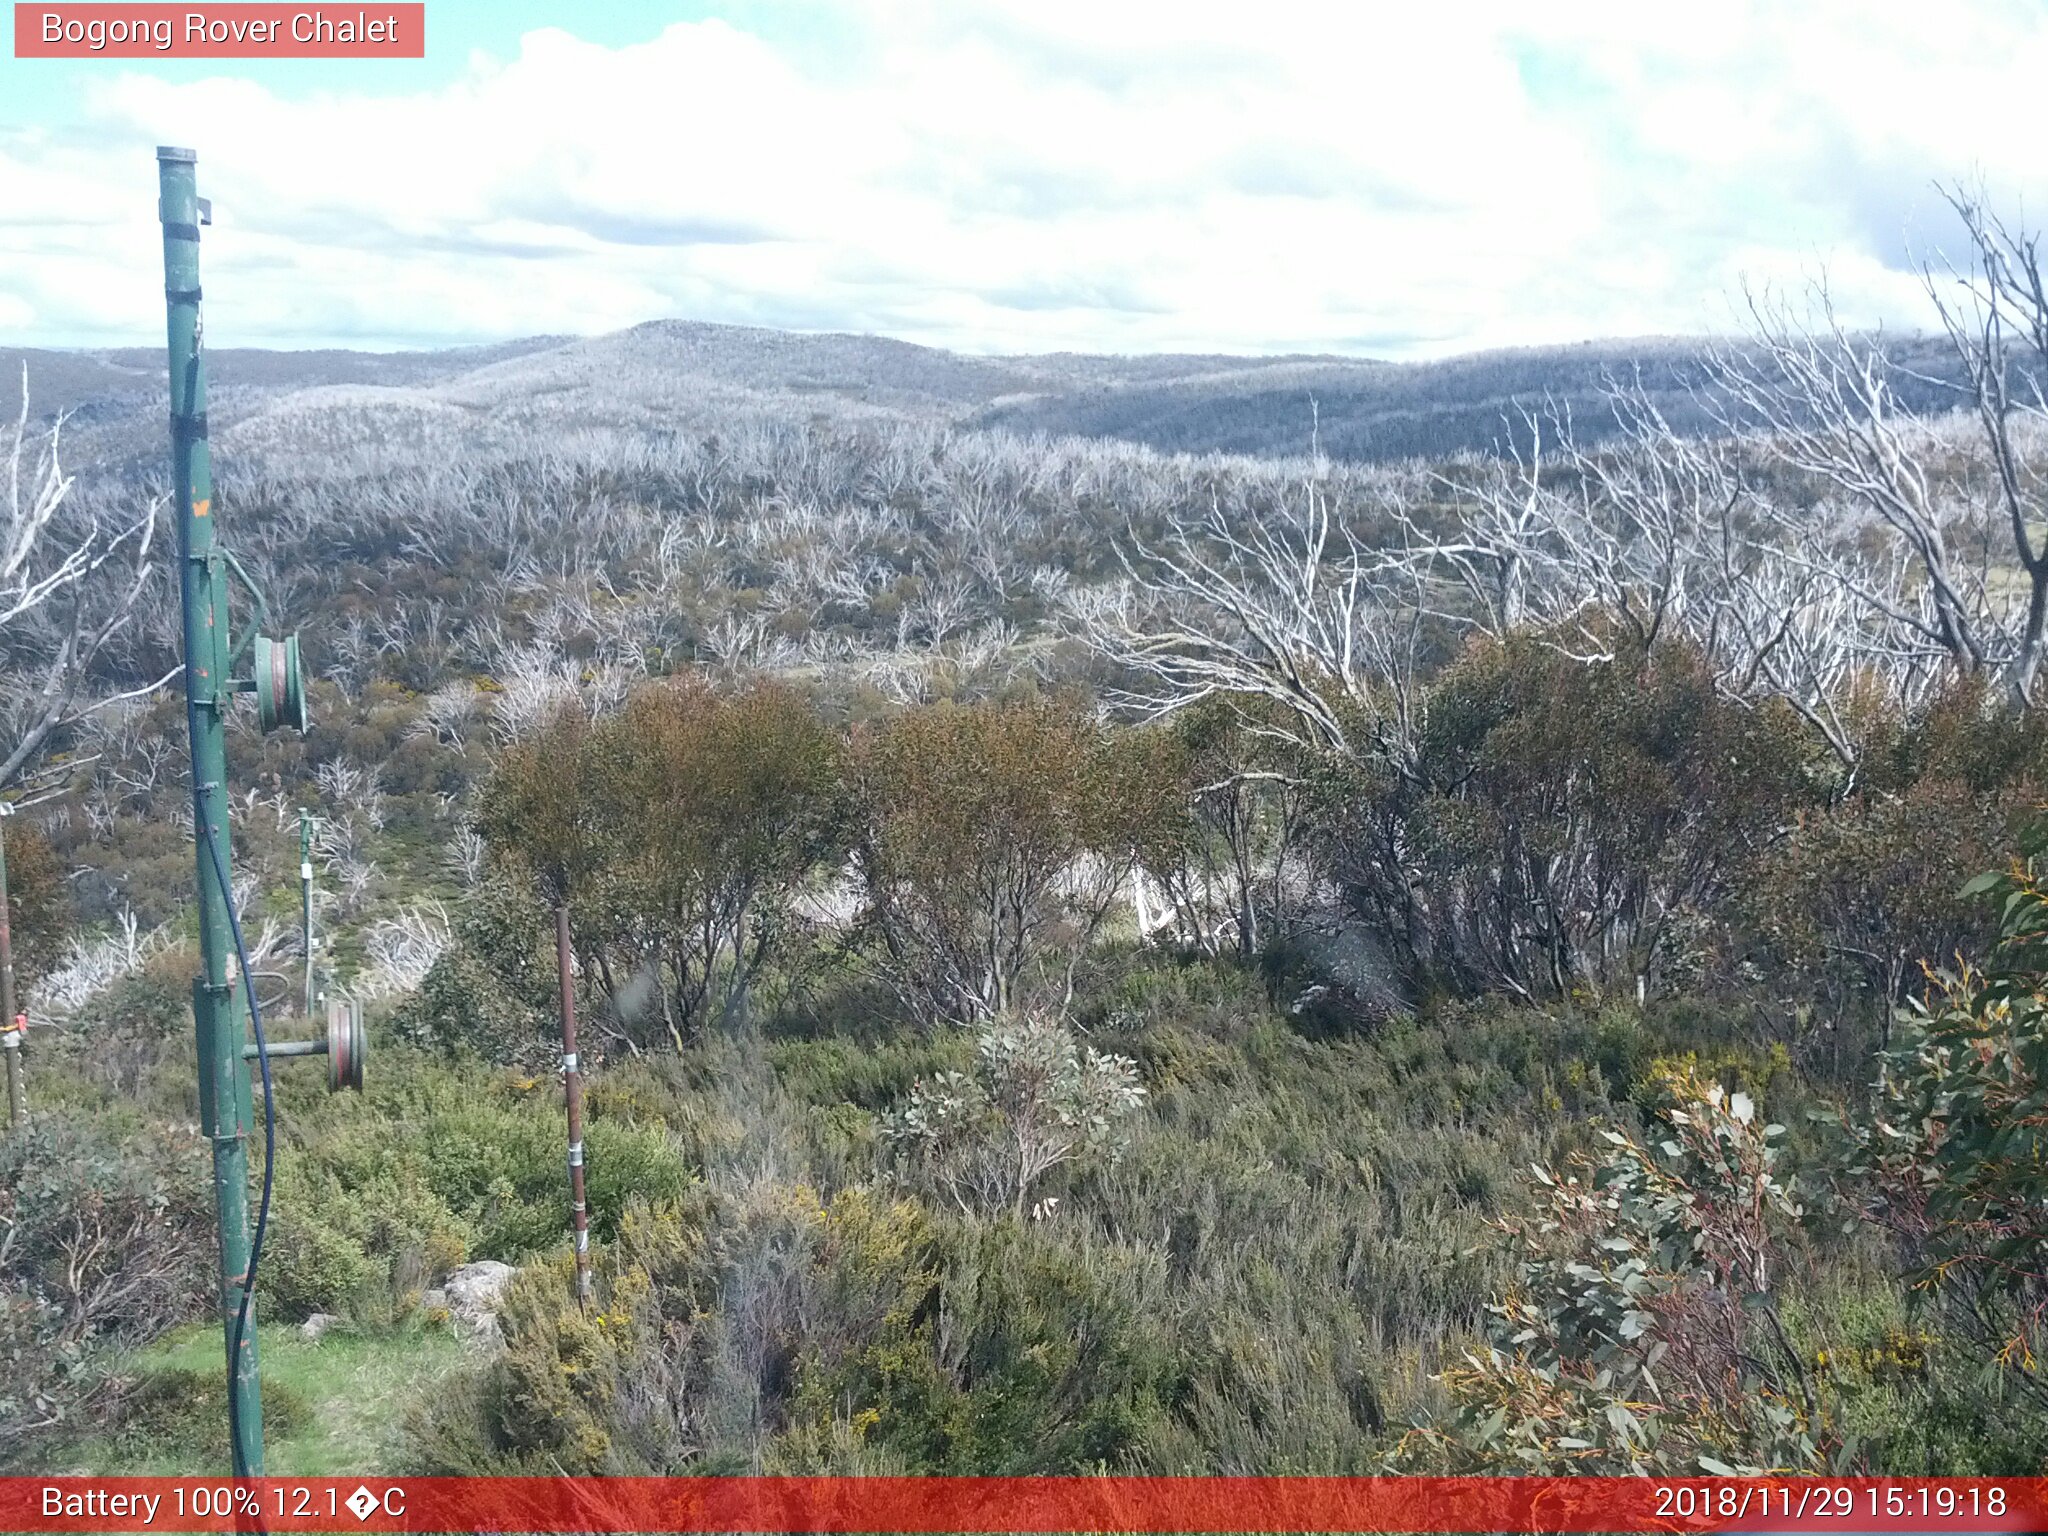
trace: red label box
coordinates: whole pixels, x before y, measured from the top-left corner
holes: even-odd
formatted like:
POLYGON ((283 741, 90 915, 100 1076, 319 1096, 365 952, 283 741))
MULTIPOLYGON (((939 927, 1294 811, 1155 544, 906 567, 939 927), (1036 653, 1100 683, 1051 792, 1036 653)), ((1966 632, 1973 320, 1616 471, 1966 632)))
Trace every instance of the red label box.
POLYGON ((1325 1533, 1632 1533, 1701 1536, 1711 1533, 1977 1533, 2048 1530, 2048 1478, 2014 1478, 1236 1477, 875 1477, 200 1479, 0 1477, 0 1530, 21 1532, 356 1533, 362 1536, 493 1531, 540 1533, 929 1533, 1325 1533))
POLYGON ((90 3, 25 3, 14 4, 14 55, 18 58, 424 58, 424 3, 289 4, 243 3, 181 5, 94 0, 90 3))

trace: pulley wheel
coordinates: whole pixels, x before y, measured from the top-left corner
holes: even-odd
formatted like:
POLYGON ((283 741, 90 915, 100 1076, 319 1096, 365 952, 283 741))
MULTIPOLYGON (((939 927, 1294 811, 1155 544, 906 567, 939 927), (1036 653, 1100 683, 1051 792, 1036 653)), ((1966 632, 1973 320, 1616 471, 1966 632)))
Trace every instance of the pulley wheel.
POLYGON ((253 644, 253 667, 259 722, 265 734, 285 727, 304 734, 309 725, 298 638, 295 633, 278 639, 258 635, 253 644))
POLYGON ((327 1047, 328 1087, 331 1093, 345 1089, 362 1090, 366 1050, 361 1004, 354 1001, 330 1001, 327 1005, 327 1047))

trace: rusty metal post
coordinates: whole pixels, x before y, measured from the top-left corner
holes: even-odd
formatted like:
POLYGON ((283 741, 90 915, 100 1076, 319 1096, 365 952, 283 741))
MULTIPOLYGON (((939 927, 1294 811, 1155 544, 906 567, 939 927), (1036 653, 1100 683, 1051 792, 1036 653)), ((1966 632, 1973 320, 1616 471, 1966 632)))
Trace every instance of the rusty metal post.
POLYGON ((589 1252, 588 1221, 585 1191, 582 1084, 574 1004, 569 910, 566 902, 555 906, 555 918, 563 1072, 568 1126, 568 1162, 576 1275, 576 1296, 579 1307, 587 1306, 592 1292, 589 1252))
POLYGON ((310 842, 310 812, 302 807, 299 814, 300 828, 300 874, 302 905, 302 945, 304 953, 303 1011, 309 1019, 313 1017, 315 1006, 315 941, 312 916, 313 871, 310 842))
POLYGON ((0 1053, 4 1053, 10 1130, 18 1130, 25 1126, 27 1119, 25 1088, 21 1058, 22 1030, 17 1019, 0 1020, 0 1053))
POLYGON ((10 1128, 18 1129, 26 1124, 27 1114, 21 1057, 22 1033, 17 1021, 6 861, 6 820, 14 811, 11 803, 0 801, 0 1051, 4 1051, 10 1128))

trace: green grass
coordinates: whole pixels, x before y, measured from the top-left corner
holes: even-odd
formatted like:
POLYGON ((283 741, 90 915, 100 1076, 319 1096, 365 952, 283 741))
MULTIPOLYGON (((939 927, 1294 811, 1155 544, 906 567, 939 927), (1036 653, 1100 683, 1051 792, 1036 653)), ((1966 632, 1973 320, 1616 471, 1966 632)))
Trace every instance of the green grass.
MULTIPOLYGON (((445 1328, 431 1327, 329 1334, 317 1344, 303 1339, 295 1327, 280 1325, 259 1328, 266 1429, 266 1472, 276 1476, 340 1476, 391 1470, 404 1405, 416 1399, 461 1362, 464 1348, 445 1328)), ((136 1381, 113 1427, 49 1459, 49 1464, 109 1475, 188 1475, 227 1458, 221 1332, 211 1324, 177 1329, 125 1361, 120 1372, 136 1381)))

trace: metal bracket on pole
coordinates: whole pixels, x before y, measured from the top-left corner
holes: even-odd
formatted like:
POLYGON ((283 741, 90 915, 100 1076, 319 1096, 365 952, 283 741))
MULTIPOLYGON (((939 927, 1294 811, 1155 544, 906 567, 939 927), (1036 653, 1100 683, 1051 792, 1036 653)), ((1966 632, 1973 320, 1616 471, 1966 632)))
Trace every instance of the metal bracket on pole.
POLYGON ((243 1043, 243 1059, 254 1061, 261 1054, 273 1060, 321 1056, 328 1058, 328 1091, 362 1090, 367 1051, 361 1002, 352 999, 330 1001, 327 1007, 326 1031, 323 1036, 312 1039, 269 1042, 268 1050, 260 1053, 253 1041, 243 1043))
POLYGON ((260 726, 265 734, 288 727, 304 735, 310 726, 297 633, 276 637, 263 633, 269 626, 269 607, 260 586, 229 549, 220 545, 211 552, 225 573, 233 575, 250 598, 254 610, 249 630, 227 653, 220 667, 226 689, 255 693, 260 726), (250 677, 241 679, 230 675, 253 650, 254 659, 250 677))
POLYGON ((234 648, 230 656, 230 666, 238 665, 260 632, 269 626, 269 612, 267 602, 260 588, 229 549, 221 547, 217 552, 228 570, 238 579, 251 600, 254 611, 249 631, 234 648))

